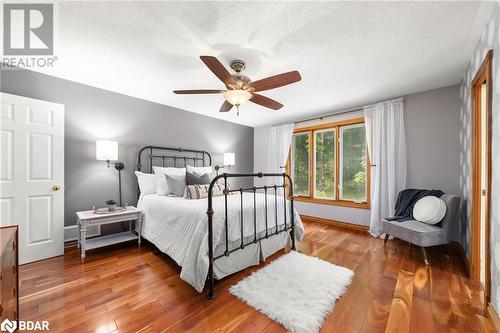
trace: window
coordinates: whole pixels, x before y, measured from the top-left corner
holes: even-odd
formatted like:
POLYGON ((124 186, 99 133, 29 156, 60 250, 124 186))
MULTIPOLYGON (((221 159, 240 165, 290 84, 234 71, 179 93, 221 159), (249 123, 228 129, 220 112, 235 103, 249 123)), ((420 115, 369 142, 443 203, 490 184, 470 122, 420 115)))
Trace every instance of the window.
POLYGON ((294 185, 294 193, 299 201, 304 201, 365 208, 369 208, 369 167, 365 135, 365 128, 363 118, 299 129, 294 132, 288 169, 291 174, 294 185))
POLYGON ((327 129, 325 130, 319 130, 314 132, 315 136, 314 147, 315 158, 314 159, 315 180, 314 187, 314 198, 335 199, 335 175, 336 171, 335 160, 335 129, 327 129))
POLYGON ((341 200, 348 200, 366 202, 367 198, 366 173, 366 141, 364 124, 354 124, 356 125, 345 126, 341 127, 340 140, 340 173, 339 196, 341 200))

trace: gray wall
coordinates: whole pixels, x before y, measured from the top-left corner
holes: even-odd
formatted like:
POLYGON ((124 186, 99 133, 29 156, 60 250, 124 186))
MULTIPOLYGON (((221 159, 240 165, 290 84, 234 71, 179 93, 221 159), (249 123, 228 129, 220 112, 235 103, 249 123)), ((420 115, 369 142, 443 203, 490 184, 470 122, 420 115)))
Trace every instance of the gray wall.
POLYGON ((460 140, 459 86, 458 85, 405 96, 405 121, 407 140, 407 188, 428 188, 440 189, 447 193, 459 195, 461 193, 459 184, 460 170, 460 140))
MULTIPOLYGON (((7 93, 65 104, 65 225, 75 224, 75 211, 91 209, 93 205, 103 206, 106 199, 118 198, 118 175, 114 168, 105 168, 105 162, 95 160, 95 141, 99 139, 111 139, 119 142, 119 159, 125 163, 125 169, 123 173, 123 200, 131 204, 135 204, 137 183, 134 173, 137 153, 140 147, 147 145, 178 147, 206 150, 212 154, 213 164, 222 164, 222 153, 227 152, 236 152, 236 165, 230 168, 232 172, 251 172, 253 168, 253 128, 239 125, 108 91, 30 71, 20 70, 3 70, 1 74, 1 91, 7 93)), ((239 186, 236 180, 235 185, 239 186)))
MULTIPOLYGON (((459 136, 460 128, 459 105, 459 86, 457 85, 405 96, 405 123, 407 138, 407 159, 408 163, 407 176, 407 187, 441 189, 445 192, 452 194, 460 194, 459 178, 460 174, 460 145, 459 136)), ((371 210, 301 202, 297 202, 296 207, 299 213, 343 222, 369 226, 370 211, 371 210)), ((260 155, 260 151, 267 152, 267 144, 268 132, 271 126, 255 127, 254 144, 254 171, 261 171, 266 164, 267 155, 260 155)), ((363 117, 362 111, 326 118, 322 121, 315 121, 299 124, 303 127, 323 123, 339 121, 351 118, 363 117)), ((459 230, 453 235, 457 240, 459 230)))
POLYGON ((472 141, 471 137, 472 129, 472 107, 471 84, 488 51, 493 49, 492 108, 492 159, 490 225, 491 301, 497 313, 500 313, 500 188, 500 66, 500 28, 500 4, 497 4, 492 16, 484 29, 482 36, 470 58, 470 62, 463 75, 461 85, 461 92, 460 117, 461 121, 460 140, 461 144, 460 163, 461 167, 460 184, 464 201, 461 225, 461 243, 469 257, 471 256, 472 226, 472 141))

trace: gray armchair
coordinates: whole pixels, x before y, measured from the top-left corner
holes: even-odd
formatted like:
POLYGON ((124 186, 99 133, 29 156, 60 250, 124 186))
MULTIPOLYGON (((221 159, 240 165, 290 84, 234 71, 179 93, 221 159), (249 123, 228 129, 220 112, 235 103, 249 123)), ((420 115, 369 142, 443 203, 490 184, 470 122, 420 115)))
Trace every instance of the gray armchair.
POLYGON ((440 226, 430 225, 414 220, 406 221, 402 222, 382 220, 382 233, 385 233, 384 246, 387 242, 389 236, 392 236, 422 247, 426 265, 429 266, 429 262, 425 248, 431 246, 446 244, 450 241, 451 230, 456 226, 461 199, 459 196, 445 194, 440 197, 446 203, 447 209, 446 214, 441 222, 440 226))

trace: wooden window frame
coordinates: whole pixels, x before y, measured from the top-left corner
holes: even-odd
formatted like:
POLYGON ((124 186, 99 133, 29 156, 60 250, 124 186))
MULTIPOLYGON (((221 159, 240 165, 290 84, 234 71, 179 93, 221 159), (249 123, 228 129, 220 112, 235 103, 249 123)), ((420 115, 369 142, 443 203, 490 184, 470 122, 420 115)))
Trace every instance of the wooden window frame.
MULTIPOLYGON (((371 201, 371 172, 368 149, 366 153, 366 202, 356 202, 348 200, 344 200, 340 199, 339 191, 340 159, 340 148, 339 144, 340 140, 341 127, 350 125, 365 124, 364 118, 357 118, 305 127, 295 129, 293 134, 308 132, 311 139, 309 141, 309 196, 295 195, 294 201, 296 201, 330 205, 366 209, 370 209, 371 201), (314 198, 313 194, 315 173, 314 172, 314 152, 315 130, 335 129, 335 138, 336 142, 335 157, 335 164, 336 168, 335 173, 335 199, 314 198)), ((286 166, 287 173, 291 174, 291 148, 286 166)))

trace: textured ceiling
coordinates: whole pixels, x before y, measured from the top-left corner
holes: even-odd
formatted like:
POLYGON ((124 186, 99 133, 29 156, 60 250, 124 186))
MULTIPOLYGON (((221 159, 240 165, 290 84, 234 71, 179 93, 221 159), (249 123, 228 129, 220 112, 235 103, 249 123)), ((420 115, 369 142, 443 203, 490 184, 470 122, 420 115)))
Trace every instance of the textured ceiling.
POLYGON ((59 41, 56 45, 58 60, 54 69, 44 72, 48 74, 249 126, 278 123, 342 109, 383 99, 458 83, 494 4, 475 2, 61 2, 56 9, 59 41), (293 85, 261 93, 284 104, 280 111, 269 110, 250 103, 243 105, 239 117, 233 112, 221 115, 218 111, 224 97, 217 95, 173 95, 172 89, 201 88, 223 88, 222 84, 201 62, 198 55, 215 55, 226 65, 236 57, 247 62, 245 73, 254 80, 291 70, 300 70, 302 81, 293 85))

